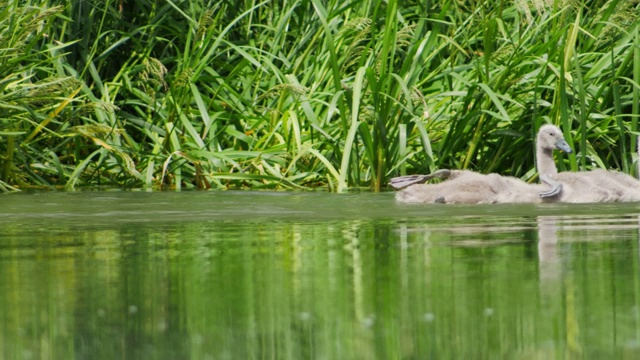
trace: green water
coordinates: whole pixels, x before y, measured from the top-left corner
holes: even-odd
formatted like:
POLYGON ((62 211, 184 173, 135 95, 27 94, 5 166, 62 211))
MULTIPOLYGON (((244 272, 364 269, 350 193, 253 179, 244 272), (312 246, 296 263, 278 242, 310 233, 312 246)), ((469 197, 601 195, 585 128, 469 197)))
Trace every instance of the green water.
POLYGON ((479 359, 636 358, 640 352, 640 205, 584 205, 404 206, 395 204, 392 194, 365 194, 210 192, 160 193, 103 192, 18 194, 1 196, 0 217, 0 359, 479 359))

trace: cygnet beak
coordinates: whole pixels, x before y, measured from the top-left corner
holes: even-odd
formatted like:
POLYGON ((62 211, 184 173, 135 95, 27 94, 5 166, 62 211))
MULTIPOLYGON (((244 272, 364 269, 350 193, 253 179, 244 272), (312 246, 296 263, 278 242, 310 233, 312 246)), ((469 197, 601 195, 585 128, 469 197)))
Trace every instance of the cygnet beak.
POLYGON ((571 149, 566 141, 562 138, 561 138, 556 141, 556 148, 563 151, 564 152, 568 153, 572 153, 572 149, 571 149))

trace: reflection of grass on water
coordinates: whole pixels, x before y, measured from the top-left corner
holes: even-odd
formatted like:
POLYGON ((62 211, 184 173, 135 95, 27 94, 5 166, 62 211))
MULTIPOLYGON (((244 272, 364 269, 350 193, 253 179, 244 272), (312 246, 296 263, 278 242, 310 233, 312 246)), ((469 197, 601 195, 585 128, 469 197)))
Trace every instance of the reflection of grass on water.
MULTIPOLYGON (((15 358, 28 353, 37 358, 211 358, 269 358, 288 359, 315 358, 484 358, 600 356, 614 350, 622 354, 631 353, 638 324, 631 314, 636 306, 637 288, 628 285, 638 282, 638 230, 627 226, 631 220, 622 218, 623 226, 612 226, 608 230, 614 240, 602 241, 596 217, 521 217, 510 232, 499 217, 470 218, 450 216, 448 226, 428 217, 422 219, 317 221, 221 220, 208 222, 132 224, 124 223, 82 228, 53 223, 36 228, 3 226, 0 254, 0 309, 5 326, 0 330, 2 358, 15 358), (545 250, 538 247, 540 241, 553 244, 545 250), (470 247, 464 239, 475 242, 470 247)), ((613 217, 603 215, 602 225, 611 225, 613 217)))

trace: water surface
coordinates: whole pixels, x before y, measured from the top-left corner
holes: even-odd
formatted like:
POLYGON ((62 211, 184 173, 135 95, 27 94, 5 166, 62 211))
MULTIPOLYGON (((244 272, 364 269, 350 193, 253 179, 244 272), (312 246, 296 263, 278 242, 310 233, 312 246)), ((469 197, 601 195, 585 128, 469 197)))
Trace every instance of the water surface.
POLYGON ((0 212, 0 359, 349 359, 504 358, 545 359, 556 358, 635 358, 640 351, 639 204, 430 206, 395 204, 392 194, 361 194, 224 192, 146 193, 142 192, 24 193, 2 196, 0 212))

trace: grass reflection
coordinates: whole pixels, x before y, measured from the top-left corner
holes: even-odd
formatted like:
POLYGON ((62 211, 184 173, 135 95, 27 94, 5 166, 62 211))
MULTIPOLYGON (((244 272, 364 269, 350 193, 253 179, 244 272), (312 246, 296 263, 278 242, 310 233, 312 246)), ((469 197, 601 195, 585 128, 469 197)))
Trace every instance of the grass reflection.
POLYGON ((638 216, 590 216, 508 216, 504 215, 325 220, 223 220, 183 223, 122 223, 81 228, 61 223, 30 227, 20 224, 3 226, 0 243, 0 357, 7 359, 156 358, 176 359, 301 358, 353 359, 392 358, 516 358, 631 357, 640 347, 638 244, 638 216))

